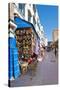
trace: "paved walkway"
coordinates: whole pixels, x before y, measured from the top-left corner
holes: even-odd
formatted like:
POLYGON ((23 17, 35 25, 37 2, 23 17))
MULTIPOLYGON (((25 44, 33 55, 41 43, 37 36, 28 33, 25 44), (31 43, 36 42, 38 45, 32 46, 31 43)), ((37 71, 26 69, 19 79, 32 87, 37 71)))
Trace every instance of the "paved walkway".
POLYGON ((30 72, 29 72, 25 75, 23 77, 23 75, 18 78, 14 81, 11 82, 11 86, 13 87, 26 86, 32 86, 36 85, 34 86, 39 85, 43 85, 56 84, 58 83, 58 62, 57 57, 56 58, 52 51, 50 52, 46 52, 44 57, 42 61, 40 62, 39 60, 35 73, 34 77, 33 75, 32 77, 30 72))

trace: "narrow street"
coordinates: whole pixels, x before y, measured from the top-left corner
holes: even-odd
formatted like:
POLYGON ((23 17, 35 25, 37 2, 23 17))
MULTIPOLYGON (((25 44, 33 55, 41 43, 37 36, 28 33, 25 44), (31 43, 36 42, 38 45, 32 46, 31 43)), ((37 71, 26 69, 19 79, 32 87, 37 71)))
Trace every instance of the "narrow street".
POLYGON ((24 86, 31 86, 36 85, 34 86, 39 85, 45 85, 58 84, 58 59, 56 55, 56 58, 54 54, 51 50, 50 52, 45 52, 45 55, 42 61, 41 62, 39 61, 37 65, 36 72, 35 70, 35 74, 32 78, 29 71, 26 75, 21 75, 20 77, 13 81, 11 81, 11 87, 15 87, 24 86))

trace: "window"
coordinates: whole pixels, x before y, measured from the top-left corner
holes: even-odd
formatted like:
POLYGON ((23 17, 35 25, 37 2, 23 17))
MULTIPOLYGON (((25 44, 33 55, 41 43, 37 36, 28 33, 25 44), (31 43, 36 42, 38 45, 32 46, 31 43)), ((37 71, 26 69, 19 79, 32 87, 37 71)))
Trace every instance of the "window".
POLYGON ((31 13, 29 9, 28 12, 28 21, 31 22, 31 13))
POLYGON ((36 7, 33 3, 33 9, 35 13, 36 11, 36 7))
POLYGON ((32 17, 28 16, 28 21, 31 22, 31 18, 32 17))
POLYGON ((21 14, 24 15, 25 15, 25 4, 19 4, 19 9, 21 14))

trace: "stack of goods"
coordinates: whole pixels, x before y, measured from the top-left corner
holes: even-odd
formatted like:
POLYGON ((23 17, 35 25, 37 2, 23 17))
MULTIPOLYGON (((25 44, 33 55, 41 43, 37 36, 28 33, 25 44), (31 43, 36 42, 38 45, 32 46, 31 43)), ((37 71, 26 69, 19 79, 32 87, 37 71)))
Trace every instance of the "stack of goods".
POLYGON ((13 49, 14 59, 14 77, 17 78, 20 74, 19 66, 18 61, 18 49, 16 48, 13 49))
POLYGON ((8 71, 9 75, 9 79, 10 81, 12 77, 16 78, 20 75, 20 71, 18 61, 18 50, 16 46, 16 39, 11 37, 9 37, 8 42, 9 46, 8 51, 9 49, 9 62, 8 60, 9 67, 8 65, 9 73, 8 71))
POLYGON ((16 34, 17 46, 19 49, 19 58, 21 58, 23 54, 24 59, 27 59, 31 57, 32 47, 32 40, 31 36, 32 38, 32 33, 28 31, 30 30, 28 30, 22 29, 24 30, 16 30, 16 34))
POLYGON ((9 50, 9 57, 8 61, 9 59, 8 64, 8 73, 9 79, 10 81, 13 76, 13 60, 12 62, 13 56, 13 52, 12 48, 9 48, 8 52, 9 50))

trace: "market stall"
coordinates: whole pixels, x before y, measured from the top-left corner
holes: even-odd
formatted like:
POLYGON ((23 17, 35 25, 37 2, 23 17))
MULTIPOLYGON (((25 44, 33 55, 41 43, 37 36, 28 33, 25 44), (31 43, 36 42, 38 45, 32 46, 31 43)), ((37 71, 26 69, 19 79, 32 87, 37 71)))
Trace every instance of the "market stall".
MULTIPOLYGON (((22 18, 16 17, 14 18, 17 25, 17 28, 15 32, 16 41, 16 45, 18 48, 19 58, 19 62, 23 61, 23 63, 26 62, 24 63, 28 62, 28 66, 32 61, 37 60, 36 56, 37 58, 36 51, 39 52, 35 49, 38 49, 38 38, 39 38, 35 30, 34 26, 30 23, 26 21, 21 19, 22 18), (36 45, 36 43, 37 43, 37 44, 36 45), (33 59, 34 58, 36 59, 33 59)), ((21 65, 21 64, 20 63, 20 65, 21 65)))

